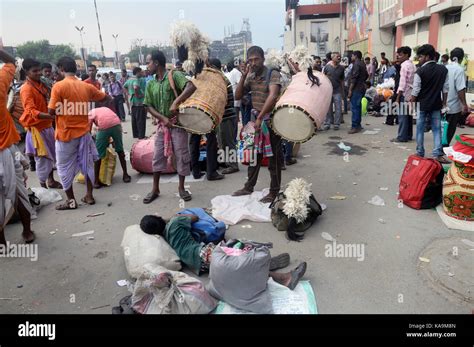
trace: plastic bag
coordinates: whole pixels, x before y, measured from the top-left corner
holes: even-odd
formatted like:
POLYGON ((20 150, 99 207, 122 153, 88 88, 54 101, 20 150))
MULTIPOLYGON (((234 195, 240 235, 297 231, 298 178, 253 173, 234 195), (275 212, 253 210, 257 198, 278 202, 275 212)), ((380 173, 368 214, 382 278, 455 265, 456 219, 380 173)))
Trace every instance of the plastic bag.
POLYGON ((447 120, 446 119, 446 115, 444 114, 443 113, 441 121, 442 137, 442 145, 444 146, 449 146, 447 137, 448 135, 448 130, 449 124, 447 120))
POLYGON ((156 265, 160 265, 172 270, 181 270, 181 263, 179 258, 176 253, 163 238, 158 235, 150 235, 143 232, 139 225, 131 225, 126 228, 121 244, 124 254, 124 259, 127 271, 132 278, 138 278, 143 272, 146 264, 156 265))
POLYGON ((209 293, 205 288, 202 282, 182 272, 172 271, 160 266, 155 266, 147 264, 144 271, 139 277, 133 287, 133 292, 131 300, 133 310, 138 313, 145 314, 207 314, 214 310, 217 306, 217 302, 209 293))
POLYGON ((240 309, 262 314, 269 314, 273 313, 271 298, 267 289, 267 283, 269 274, 270 260, 270 252, 268 247, 264 246, 255 247, 249 251, 237 256, 227 254, 222 247, 218 246, 213 252, 210 267, 210 271, 209 275, 210 281, 207 287, 211 295, 231 305, 240 309))
POLYGON ((99 179, 101 183, 106 185, 109 186, 112 184, 112 179, 114 175, 116 166, 116 153, 114 149, 115 148, 109 147, 107 149, 106 155, 101 161, 100 171, 99 175, 99 179))
POLYGON ((46 206, 50 204, 58 202, 62 200, 62 197, 58 191, 52 189, 48 189, 41 187, 33 187, 31 189, 36 196, 37 196, 40 201, 39 208, 46 206))

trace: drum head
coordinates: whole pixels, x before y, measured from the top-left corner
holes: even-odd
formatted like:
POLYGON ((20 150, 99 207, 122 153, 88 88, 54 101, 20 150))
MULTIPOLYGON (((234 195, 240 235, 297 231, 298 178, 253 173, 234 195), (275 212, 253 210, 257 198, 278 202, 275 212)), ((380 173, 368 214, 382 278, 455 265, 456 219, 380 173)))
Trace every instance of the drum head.
POLYGON ((294 142, 307 142, 314 134, 315 126, 311 118, 300 109, 287 107, 284 107, 277 110, 273 116, 272 121, 272 127, 275 132, 285 139, 294 142))
POLYGON ((210 116, 204 112, 198 109, 194 108, 186 107, 188 108, 180 109, 178 117, 179 123, 188 131, 197 134, 207 134, 212 130, 214 125, 210 116))

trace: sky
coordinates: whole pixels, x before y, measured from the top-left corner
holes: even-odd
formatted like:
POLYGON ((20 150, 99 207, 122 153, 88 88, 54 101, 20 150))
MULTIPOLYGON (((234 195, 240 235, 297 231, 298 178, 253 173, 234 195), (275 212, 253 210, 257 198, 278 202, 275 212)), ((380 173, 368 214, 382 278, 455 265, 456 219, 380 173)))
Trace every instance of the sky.
MULTIPOLYGON (((126 53, 135 39, 140 38, 149 43, 169 43, 169 32, 171 23, 182 18, 192 22, 212 40, 222 40, 224 36, 224 27, 234 26, 234 33, 241 30, 243 18, 249 18, 254 44, 261 46, 265 49, 270 48, 282 49, 285 11, 285 0, 196 0, 192 1, 148 0, 131 1, 119 0, 97 0, 101 28, 106 56, 112 56, 115 49, 115 41, 112 35, 118 34, 117 43, 119 51, 126 53)), ((100 44, 93 0, 51 0, 47 1, 37 0, 0 0, 0 35, 5 46, 16 46, 29 40, 48 39, 51 44, 72 44, 78 51, 81 44, 80 33, 74 28, 84 26, 84 46, 90 51, 100 52, 100 44)))

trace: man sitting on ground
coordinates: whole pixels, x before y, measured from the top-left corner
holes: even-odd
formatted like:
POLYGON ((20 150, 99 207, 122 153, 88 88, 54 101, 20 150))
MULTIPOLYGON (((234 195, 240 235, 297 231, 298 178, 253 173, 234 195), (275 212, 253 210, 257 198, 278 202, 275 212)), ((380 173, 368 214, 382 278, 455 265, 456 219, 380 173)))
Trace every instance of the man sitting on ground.
MULTIPOLYGON (((205 245, 194 240, 191 233, 191 224, 198 221, 198 217, 194 215, 183 214, 174 216, 167 224, 163 218, 153 215, 144 216, 140 222, 140 226, 143 231, 148 234, 157 234, 165 238, 165 239, 175 251, 183 263, 199 274, 209 271, 212 253, 216 245, 212 243, 205 245)), ((273 271, 289 266, 290 258, 289 253, 284 253, 272 258, 271 258, 269 275, 275 281, 293 290, 305 273, 307 264, 303 262, 290 272, 284 273, 278 273, 273 271)))

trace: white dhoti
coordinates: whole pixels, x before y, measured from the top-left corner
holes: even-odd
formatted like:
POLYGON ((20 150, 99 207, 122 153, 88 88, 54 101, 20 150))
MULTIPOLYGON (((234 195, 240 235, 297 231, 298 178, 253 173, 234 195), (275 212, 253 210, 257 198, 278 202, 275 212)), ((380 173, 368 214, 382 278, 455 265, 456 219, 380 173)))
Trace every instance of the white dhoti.
POLYGON ((32 208, 29 201, 28 192, 25 183, 25 176, 23 166, 21 162, 23 155, 16 145, 13 145, 0 151, 0 224, 3 228, 7 224, 13 213, 19 199, 31 215, 32 212, 32 208))

